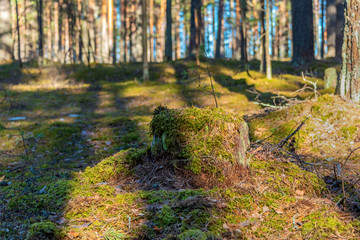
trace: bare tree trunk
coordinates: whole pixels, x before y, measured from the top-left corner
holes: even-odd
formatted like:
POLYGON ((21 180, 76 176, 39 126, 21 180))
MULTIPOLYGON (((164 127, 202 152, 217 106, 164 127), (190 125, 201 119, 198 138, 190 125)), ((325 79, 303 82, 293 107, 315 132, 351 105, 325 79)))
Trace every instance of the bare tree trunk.
POLYGON ((149 0, 149 20, 150 36, 150 47, 149 45, 150 51, 150 59, 149 59, 152 63, 154 60, 154 0, 149 0))
POLYGON ((83 42, 82 37, 82 25, 81 21, 82 9, 82 5, 81 0, 77 0, 77 9, 76 24, 77 34, 76 38, 77 50, 77 58, 81 63, 83 62, 82 53, 83 42))
POLYGON ((328 48, 327 57, 335 57, 336 53, 336 6, 335 1, 337 0, 326 0, 327 10, 326 14, 327 26, 327 46, 328 48))
POLYGON ((59 49, 59 14, 59 6, 58 1, 54 1, 54 48, 54 60, 56 61, 60 60, 58 59, 59 49))
POLYGON ((269 51, 270 35, 270 0, 267 0, 266 15, 266 28, 265 49, 266 67, 266 78, 268 79, 272 79, 272 72, 271 59, 269 51))
POLYGON ((241 59, 245 61, 245 70, 248 71, 248 66, 247 41, 247 22, 246 18, 247 10, 247 4, 246 0, 241 0, 241 16, 242 20, 241 33, 242 38, 241 39, 241 59))
POLYGON ((175 59, 180 59, 181 57, 181 49, 180 32, 180 8, 181 10, 180 1, 178 0, 176 0, 176 6, 177 12, 176 16, 175 33, 176 44, 175 47, 175 59))
POLYGON ((314 3, 314 33, 315 43, 316 55, 317 58, 320 58, 320 44, 319 27, 319 13, 320 8, 319 1, 321 0, 314 0, 313 5, 314 3))
POLYGON ((190 30, 190 37, 189 50, 189 54, 193 56, 196 56, 197 62, 199 65, 200 45, 203 44, 204 38, 202 34, 203 30, 203 26, 202 11, 201 12, 202 4, 202 0, 191 0, 191 9, 190 30))
POLYGON ((166 3, 166 24, 165 43, 165 61, 171 61, 172 59, 172 17, 171 10, 172 12, 171 5, 172 1, 171 0, 167 0, 166 3))
POLYGON ((343 40, 344 34, 344 25, 345 21, 344 14, 344 0, 336 0, 336 12, 337 10, 336 19, 336 58, 341 59, 342 51, 343 40))
POLYGON ((287 7, 287 0, 282 0, 280 3, 279 12, 280 10, 280 21, 279 32, 280 40, 279 45, 280 59, 281 59, 285 58, 286 54, 286 49, 287 39, 286 34, 290 34, 286 32, 287 27, 286 25, 287 21, 286 17, 287 7))
POLYGON ((108 18, 107 16, 108 34, 108 51, 107 56, 108 60, 107 61, 108 63, 113 62, 113 41, 113 30, 114 32, 113 23, 113 8, 114 4, 113 0, 108 0, 107 7, 108 7, 107 12, 108 18))
POLYGON ((148 81, 149 79, 148 56, 147 58, 147 18, 147 0, 142 0, 142 21, 143 29, 142 33, 143 37, 142 39, 143 49, 143 81, 148 81))
POLYGON ((123 62, 126 62, 127 60, 127 51, 128 53, 127 44, 127 23, 127 0, 121 0, 121 18, 122 18, 121 22, 122 22, 121 26, 122 30, 121 29, 122 34, 121 35, 123 43, 122 48, 123 46, 123 62))
POLYGON ((218 19, 218 26, 216 42, 216 49, 215 58, 221 58, 222 56, 221 47, 222 43, 223 25, 224 4, 224 0, 219 0, 219 4, 218 19))
POLYGON ((116 5, 117 6, 113 7, 113 13, 112 11, 113 17, 113 27, 112 38, 113 40, 112 45, 113 43, 112 56, 113 64, 116 64, 117 60, 117 33, 117 25, 116 27, 117 19, 117 11, 118 1, 120 0, 116 0, 116 5))
POLYGON ((240 0, 236 0, 236 36, 236 40, 235 55, 235 59, 240 60, 241 56, 241 13, 240 0))
POLYGON ((268 36, 266 36, 265 27, 265 7, 264 0, 262 0, 260 1, 261 7, 260 12, 260 16, 261 40, 261 45, 260 50, 261 54, 260 65, 260 72, 265 73, 266 67, 266 39, 264 39, 268 36))
POLYGON ((52 40, 51 23, 51 1, 48 1, 46 4, 46 18, 47 36, 46 43, 47 41, 46 51, 47 49, 46 54, 48 59, 53 59, 52 48, 52 40))
POLYGON ((18 1, 16 0, 15 2, 16 6, 15 4, 16 10, 16 23, 17 33, 18 43, 17 41, 18 45, 18 59, 20 68, 22 68, 21 50, 21 42, 20 35, 19 18, 18 1))
POLYGON ((293 38, 292 36, 293 44, 293 64, 298 65, 302 65, 306 63, 314 61, 314 36, 313 19, 312 0, 301 0, 303 1, 296 0, 292 0, 292 21, 293 25, 292 29, 293 31, 293 38))
POLYGON ((346 0, 345 21, 344 35, 343 50, 343 62, 340 80, 340 84, 339 88, 341 97, 356 103, 360 102, 360 79, 359 75, 360 71, 360 38, 357 36, 360 31, 360 27, 359 23, 360 19, 360 4, 359 0, 346 0))
POLYGON ((43 42, 43 0, 37 0, 36 3, 37 13, 38 31, 39 36, 38 41, 38 45, 40 61, 41 65, 44 57, 43 42))
POLYGON ((321 45, 320 56, 322 60, 324 58, 325 50, 325 26, 324 22, 325 12, 325 0, 321 0, 321 45))

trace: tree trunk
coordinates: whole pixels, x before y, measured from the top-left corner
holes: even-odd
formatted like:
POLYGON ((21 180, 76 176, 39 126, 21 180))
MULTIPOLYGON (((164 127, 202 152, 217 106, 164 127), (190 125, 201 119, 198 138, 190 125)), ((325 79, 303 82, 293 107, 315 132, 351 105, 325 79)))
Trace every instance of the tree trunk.
POLYGON ((286 45, 288 44, 287 39, 287 34, 290 34, 286 31, 287 27, 286 25, 287 23, 287 0, 282 0, 280 4, 279 10, 280 12, 280 23, 279 32, 280 40, 279 44, 280 58, 281 59, 285 58, 286 54, 286 45))
POLYGON ((45 14, 46 24, 46 55, 47 59, 52 59, 52 40, 51 23, 51 1, 48 1, 46 4, 45 14))
POLYGON ((265 36, 266 34, 265 43, 265 49, 266 67, 266 78, 268 79, 272 79, 272 74, 271 59, 269 50, 270 44, 270 8, 271 10, 270 4, 270 0, 267 0, 266 15, 266 31, 265 36))
POLYGON ((113 43, 114 45, 113 36, 114 27, 113 24, 114 22, 113 17, 114 13, 113 9, 114 5, 114 1, 112 0, 108 0, 107 7, 108 7, 107 12, 108 18, 107 16, 108 24, 107 22, 108 28, 108 47, 109 45, 108 54, 108 63, 113 62, 113 43))
POLYGON ((39 52, 40 62, 41 64, 44 57, 43 42, 43 0, 37 0, 36 2, 37 14, 38 32, 39 35, 38 40, 38 46, 39 52))
POLYGON ((240 60, 241 56, 241 13, 240 0, 236 0, 236 41, 235 54, 235 58, 236 60, 240 60))
POLYGON ((345 21, 344 35, 343 50, 343 62, 340 80, 340 84, 339 88, 341 97, 350 101, 358 103, 360 100, 360 39, 358 35, 360 31, 360 4, 359 0, 346 0, 345 21))
POLYGON ((336 12, 337 10, 336 19, 336 58, 341 59, 342 51, 343 40, 344 34, 344 25, 345 21, 344 14, 344 0, 336 0, 336 12))
POLYGON ((336 0, 326 0, 326 6, 327 10, 326 14, 327 28, 327 46, 328 48, 327 57, 335 57, 336 53, 336 25, 337 27, 336 18, 336 0))
POLYGON ((171 0, 167 0, 166 3, 166 24, 165 43, 165 61, 171 61, 172 59, 172 16, 171 12, 172 10, 171 6, 172 2, 171 0))
POLYGON ((156 60, 159 62, 163 61, 164 55, 164 41, 163 26, 166 9, 165 7, 166 3, 166 0, 161 0, 160 5, 160 14, 158 17, 156 29, 156 60))
POLYGON ((127 61, 127 23, 127 0, 121 0, 121 27, 122 47, 123 51, 122 52, 123 58, 122 58, 124 63, 125 62, 127 61))
POLYGON ((58 59, 59 47, 59 12, 59 6, 58 1, 54 1, 54 48, 54 60, 56 61, 60 60, 58 59))
POLYGON ((261 40, 260 38, 261 43, 260 50, 260 72, 265 73, 266 67, 266 59, 265 55, 266 49, 265 51, 266 47, 265 41, 266 43, 265 37, 266 39, 265 24, 265 7, 264 0, 261 0, 260 3, 260 8, 261 8, 259 13, 260 21, 260 34, 261 40))
POLYGON ((147 19, 147 0, 142 0, 142 23, 143 27, 142 32, 142 43, 143 55, 142 53, 143 61, 143 81, 148 81, 149 79, 148 57, 147 50, 147 24, 148 26, 147 19))
POLYGON ((181 9, 180 2, 179 0, 176 0, 176 7, 177 11, 176 16, 175 33, 176 44, 175 47, 175 59, 180 59, 181 57, 181 48, 180 31, 180 14, 179 14, 181 9))
POLYGON ((316 57, 319 58, 320 58, 320 44, 319 27, 319 13, 320 8, 319 1, 321 0, 314 0, 313 5, 314 3, 314 8, 313 12, 314 18, 314 43, 316 51, 316 57))
POLYGON ((313 19, 312 0, 301 0, 303 1, 295 0, 291 0, 292 6, 293 38, 292 36, 293 44, 293 64, 298 65, 302 65, 306 63, 314 61, 314 38, 313 19))
POLYGON ((218 18, 217 16, 218 21, 218 25, 216 43, 216 49, 215 58, 221 58, 222 56, 221 47, 222 43, 223 25, 224 5, 224 0, 219 0, 219 5, 218 18))
POLYGON ((247 44, 247 21, 246 17, 247 11, 247 4, 246 0, 241 0, 241 17, 242 21, 241 28, 241 60, 245 61, 245 70, 248 71, 248 63, 247 44))
POLYGON ((18 2, 17 0, 15 1, 16 13, 16 25, 17 33, 18 43, 17 41, 18 45, 18 59, 20 68, 22 68, 21 50, 21 41, 20 36, 19 19, 19 13, 18 6, 18 2))
POLYGON ((200 45, 203 44, 204 38, 202 34, 203 30, 203 25, 202 12, 201 7, 202 9, 202 0, 191 0, 191 4, 190 31, 190 37, 189 50, 189 54, 192 56, 196 56, 197 62, 199 65, 200 45))
POLYGON ((149 59, 152 63, 154 60, 154 0, 149 0, 149 20, 150 36, 150 44, 149 48, 150 52, 150 59, 149 59))
POLYGON ((325 12, 325 0, 321 0, 321 46, 320 55, 321 59, 323 59, 325 54, 325 26, 324 22, 325 12))

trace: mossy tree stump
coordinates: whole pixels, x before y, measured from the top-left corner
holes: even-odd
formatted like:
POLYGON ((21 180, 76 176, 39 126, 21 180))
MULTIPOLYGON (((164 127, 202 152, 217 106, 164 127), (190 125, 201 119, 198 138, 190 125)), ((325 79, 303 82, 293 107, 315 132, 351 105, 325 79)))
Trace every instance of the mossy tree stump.
POLYGON ((168 109, 161 106, 154 110, 154 115, 150 125, 153 135, 153 140, 151 146, 151 152, 155 159, 165 159, 172 160, 177 169, 181 169, 190 174, 196 185, 218 185, 222 183, 231 182, 233 177, 238 177, 249 163, 246 156, 246 152, 250 144, 249 139, 249 131, 247 123, 239 116, 235 114, 226 112, 219 108, 204 108, 202 109, 194 107, 182 109, 168 109))

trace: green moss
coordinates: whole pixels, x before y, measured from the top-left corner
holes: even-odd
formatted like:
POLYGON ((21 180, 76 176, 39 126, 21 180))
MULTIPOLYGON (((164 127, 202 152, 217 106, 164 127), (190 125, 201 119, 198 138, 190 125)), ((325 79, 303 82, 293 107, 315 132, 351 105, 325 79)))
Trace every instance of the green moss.
POLYGON ((208 237, 208 235, 204 232, 198 229, 192 229, 185 231, 179 235, 177 237, 181 240, 206 240, 208 237))
POLYGON ((234 147, 236 143, 231 141, 225 142, 225 136, 229 135, 239 127, 241 123, 244 123, 243 119, 237 115, 226 112, 219 108, 206 108, 202 109, 194 107, 180 110, 171 110, 160 106, 155 110, 153 119, 150 125, 154 138, 152 145, 152 151, 155 155, 160 153, 164 150, 175 157, 188 159, 187 168, 196 174, 204 173, 210 173, 220 180, 222 179, 223 175, 221 171, 216 165, 216 161, 224 161, 234 163, 239 161, 238 153, 234 153, 234 147))
POLYGON ((312 213, 304 219, 304 224, 301 229, 303 236, 311 236, 312 239, 321 239, 328 238, 332 236, 336 236, 339 233, 343 233, 344 231, 348 231, 351 227, 351 225, 348 225, 343 222, 339 220, 338 216, 334 213, 330 213, 330 212, 325 206, 321 210, 312 213))
POLYGON ((357 133, 357 129, 358 130, 356 126, 351 125, 349 126, 345 126, 341 128, 342 137, 344 137, 346 139, 352 139, 354 138, 356 133, 357 133))
POLYGON ((172 208, 171 209, 168 205, 164 205, 161 210, 156 216, 156 222, 158 227, 167 227, 168 225, 176 223, 178 220, 178 218, 176 217, 174 212, 172 208))
POLYGON ((30 225, 30 228, 27 235, 26 240, 49 240, 60 239, 61 235, 61 233, 59 229, 55 224, 49 221, 45 221, 47 222, 41 222, 30 225))
POLYGON ((87 182, 94 184, 107 181, 111 178, 115 178, 121 174, 131 174, 131 166, 142 158, 146 151, 147 150, 141 149, 136 150, 134 149, 128 149, 130 150, 125 150, 118 152, 118 153, 103 160, 95 166, 86 168, 83 174, 83 178, 87 182))

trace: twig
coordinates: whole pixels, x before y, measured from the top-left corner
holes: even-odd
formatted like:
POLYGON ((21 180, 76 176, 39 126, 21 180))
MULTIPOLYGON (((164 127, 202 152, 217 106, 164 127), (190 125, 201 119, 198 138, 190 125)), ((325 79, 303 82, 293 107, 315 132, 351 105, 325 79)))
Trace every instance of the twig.
POLYGON ((302 121, 300 125, 297 127, 295 131, 294 131, 284 139, 281 141, 280 142, 276 147, 281 148, 282 148, 285 143, 293 136, 298 132, 308 119, 307 117, 306 119, 302 121))

